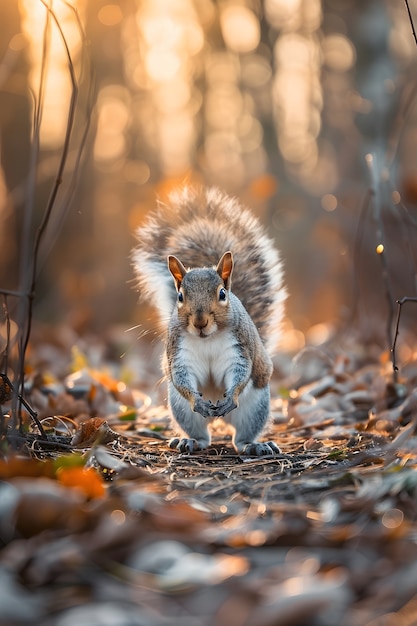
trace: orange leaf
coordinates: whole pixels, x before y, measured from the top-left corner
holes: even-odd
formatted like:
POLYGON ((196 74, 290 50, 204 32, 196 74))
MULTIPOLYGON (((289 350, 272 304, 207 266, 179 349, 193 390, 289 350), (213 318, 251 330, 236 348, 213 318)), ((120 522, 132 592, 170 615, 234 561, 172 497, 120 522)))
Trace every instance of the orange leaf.
POLYGON ((97 370, 90 369, 89 372, 93 379, 99 383, 111 392, 116 393, 118 389, 118 381, 114 379, 111 375, 106 372, 104 372, 97 370))
POLYGON ((0 460, 0 478, 5 479, 5 478, 24 477, 39 477, 44 476, 52 478, 54 475, 54 469, 53 464, 50 460, 44 461, 40 461, 12 456, 10 456, 5 460, 0 460))
POLYGON ((76 488, 80 490, 89 498, 99 498, 105 496, 105 489, 103 481, 98 474, 93 468, 69 467, 59 468, 57 472, 57 480, 63 485, 67 487, 76 488))

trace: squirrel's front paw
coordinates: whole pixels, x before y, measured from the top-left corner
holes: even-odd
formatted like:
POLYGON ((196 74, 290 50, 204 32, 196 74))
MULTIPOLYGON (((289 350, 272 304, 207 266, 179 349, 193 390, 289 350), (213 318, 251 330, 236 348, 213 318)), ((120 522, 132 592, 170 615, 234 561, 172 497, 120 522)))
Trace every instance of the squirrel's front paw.
POLYGON ((280 448, 272 441, 267 441, 269 442, 259 443, 255 442, 246 444, 243 448, 242 454, 253 456, 267 456, 275 454, 280 454, 281 452, 280 448))
POLYGON ((213 411, 217 408, 210 400, 205 400, 199 395, 195 397, 194 407, 193 405, 193 411, 198 413, 206 418, 215 415, 213 411))
POLYGON ((180 438, 174 438, 170 440, 169 445, 170 448, 174 448, 178 450, 183 453, 191 453, 202 449, 196 439, 180 438))
POLYGON ((232 395, 227 395, 223 400, 219 400, 215 406, 212 415, 220 417, 224 416, 231 412, 233 409, 237 408, 237 404, 234 400, 232 395))

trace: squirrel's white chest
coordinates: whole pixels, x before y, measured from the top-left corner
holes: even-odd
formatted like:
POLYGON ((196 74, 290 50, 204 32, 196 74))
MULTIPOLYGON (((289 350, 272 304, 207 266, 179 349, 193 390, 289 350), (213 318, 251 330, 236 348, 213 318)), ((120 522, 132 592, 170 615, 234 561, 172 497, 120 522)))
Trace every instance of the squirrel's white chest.
POLYGON ((211 336, 204 338, 196 337, 188 334, 183 337, 183 346, 185 361, 185 365, 188 370, 194 377, 199 391, 214 401, 222 396, 228 384, 227 378, 231 371, 233 364, 236 359, 236 348, 233 344, 232 336, 227 331, 220 331, 211 336))

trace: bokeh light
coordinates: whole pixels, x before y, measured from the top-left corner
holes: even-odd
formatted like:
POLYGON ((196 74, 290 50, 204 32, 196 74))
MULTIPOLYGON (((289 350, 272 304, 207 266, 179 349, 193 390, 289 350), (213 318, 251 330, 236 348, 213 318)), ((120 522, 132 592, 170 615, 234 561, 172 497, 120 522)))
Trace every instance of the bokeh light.
POLYGON ((220 22, 224 40, 228 48, 236 52, 249 52, 253 50, 258 46, 260 39, 260 26, 259 21, 255 14, 245 6, 235 5, 229 5, 222 10, 220 16, 220 22))

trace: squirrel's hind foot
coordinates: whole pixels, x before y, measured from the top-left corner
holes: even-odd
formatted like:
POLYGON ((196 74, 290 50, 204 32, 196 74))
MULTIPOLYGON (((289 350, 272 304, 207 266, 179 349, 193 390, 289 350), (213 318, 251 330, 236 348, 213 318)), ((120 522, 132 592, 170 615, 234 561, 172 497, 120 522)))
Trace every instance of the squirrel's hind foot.
POLYGON ((267 442, 259 443, 254 443, 256 442, 246 444, 241 452, 241 454, 252 456, 268 456, 281 453, 280 449, 272 440, 267 442))
POLYGON ((170 448, 176 449, 183 453, 192 453, 200 450, 205 446, 201 446, 197 440, 192 438, 177 438, 177 437, 170 440, 169 444, 168 444, 170 448))

